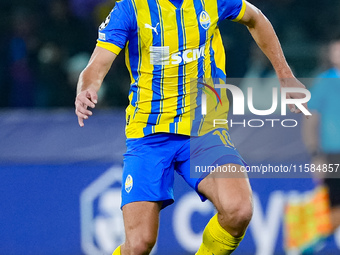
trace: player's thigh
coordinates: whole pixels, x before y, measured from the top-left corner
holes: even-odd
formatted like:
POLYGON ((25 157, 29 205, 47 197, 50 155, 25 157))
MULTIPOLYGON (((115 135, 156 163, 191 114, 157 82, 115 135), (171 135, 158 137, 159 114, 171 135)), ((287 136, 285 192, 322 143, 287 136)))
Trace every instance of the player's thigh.
POLYGON ((163 208, 173 203, 174 199, 173 195, 174 167, 173 160, 177 147, 180 147, 181 143, 176 141, 174 137, 166 134, 156 134, 151 136, 135 139, 127 139, 127 151, 124 155, 124 160, 122 194, 122 207, 127 204, 139 201, 162 201, 163 208))
POLYGON ((159 213, 162 206, 162 202, 147 202, 142 201, 140 202, 135 202, 127 204, 122 207, 124 222, 125 231, 126 237, 126 243, 129 247, 137 245, 146 245, 152 247, 156 241, 157 237, 158 230, 159 224, 159 213))
POLYGON ((236 169, 236 172, 230 172, 222 173, 214 172, 216 173, 211 173, 207 176, 199 183, 198 187, 198 191, 208 198, 215 206, 219 213, 233 214, 231 213, 236 212, 247 214, 252 214, 252 192, 251 188, 247 174, 241 171, 241 166, 236 164, 227 164, 222 167, 224 167, 236 169))
MULTIPOLYGON (((215 178, 224 177, 224 166, 225 164, 237 166, 239 172, 241 172, 240 165, 245 166, 246 164, 232 142, 227 129, 219 128, 208 133, 202 136, 195 137, 191 137, 190 141, 183 146, 176 158, 176 170, 183 178, 198 194, 202 201, 205 201, 208 197, 213 203, 216 199, 216 207, 218 204, 218 200, 219 196, 217 196, 215 190, 218 187, 209 187, 210 183, 214 181, 210 179, 213 177, 215 178), (204 184, 207 180, 209 177, 209 186, 204 184)), ((233 174, 228 176, 228 178, 238 177, 233 174)), ((241 179, 245 178, 242 174, 241 179)))

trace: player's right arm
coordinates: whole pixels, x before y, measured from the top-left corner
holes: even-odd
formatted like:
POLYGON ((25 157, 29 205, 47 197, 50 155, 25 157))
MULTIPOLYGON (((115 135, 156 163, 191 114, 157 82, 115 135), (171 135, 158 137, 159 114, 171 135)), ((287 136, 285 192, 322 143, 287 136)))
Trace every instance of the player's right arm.
POLYGON ((125 46, 128 40, 129 34, 134 24, 134 13, 133 8, 129 0, 121 0, 116 2, 115 6, 104 22, 99 26, 99 36, 96 47, 87 66, 80 75, 77 87, 77 96, 75 101, 76 113, 80 127, 84 126, 84 120, 91 116, 92 112, 87 107, 94 108, 97 101, 97 92, 100 88, 103 81, 113 62, 118 54, 125 46))
POLYGON ((75 112, 78 117, 78 122, 81 127, 85 126, 84 125, 84 120, 91 116, 92 112, 87 107, 94 108, 97 102, 97 93, 100 88, 103 81, 105 77, 117 55, 109 50, 97 46, 94 50, 90 60, 87 66, 80 75, 77 86, 77 95, 75 101, 75 112))

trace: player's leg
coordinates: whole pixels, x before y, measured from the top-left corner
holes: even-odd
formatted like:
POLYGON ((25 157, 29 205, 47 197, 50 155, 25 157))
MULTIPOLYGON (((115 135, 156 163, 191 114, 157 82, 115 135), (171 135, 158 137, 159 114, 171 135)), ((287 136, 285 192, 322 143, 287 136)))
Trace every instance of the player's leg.
MULTIPOLYGON (((243 237, 252 216, 252 194, 248 179, 243 173, 228 173, 228 176, 222 176, 218 173, 213 173, 202 180, 198 186, 198 191, 208 198, 215 206, 218 212, 209 222, 206 227, 203 234, 203 242, 197 254, 201 255, 206 254, 223 255, 230 254, 236 249, 243 237)), ((241 166, 233 164, 232 166, 239 170, 241 166)))
POLYGON ((238 237, 243 235, 247 227, 252 215, 252 191, 246 174, 240 171, 241 165, 229 164, 240 172, 236 173, 213 173, 209 175, 200 182, 197 189, 212 202, 218 211, 218 219, 222 227, 234 236, 238 237))
POLYGON ((252 215, 252 195, 250 185, 246 174, 241 172, 241 165, 246 165, 234 146, 226 129, 221 128, 212 131, 202 136, 196 137, 192 137, 189 144, 181 150, 176 158, 177 162, 176 169, 189 185, 196 190, 202 201, 204 201, 208 198, 217 208, 218 214, 213 217, 205 228, 203 236, 203 243, 197 254, 216 255, 229 254, 236 249, 244 234, 252 215), (222 172, 214 171, 210 174, 206 172, 207 167, 218 169, 224 169, 224 166, 232 171, 222 172))
POLYGON ((159 213, 161 209, 169 205, 174 202, 173 193, 174 167, 172 162, 177 147, 181 147, 182 143, 180 138, 176 139, 173 135, 167 134, 156 134, 141 138, 127 140, 127 151, 124 155, 124 164, 122 180, 122 206, 125 230, 126 239, 125 243, 116 249, 113 254, 134 255, 149 254, 156 241, 159 221, 159 213))
POLYGON ((126 239, 124 244, 117 248, 113 255, 136 255, 149 254, 151 251, 156 241, 157 237, 159 221, 159 214, 161 207, 161 202, 133 202, 123 206, 123 212, 125 231, 126 239))

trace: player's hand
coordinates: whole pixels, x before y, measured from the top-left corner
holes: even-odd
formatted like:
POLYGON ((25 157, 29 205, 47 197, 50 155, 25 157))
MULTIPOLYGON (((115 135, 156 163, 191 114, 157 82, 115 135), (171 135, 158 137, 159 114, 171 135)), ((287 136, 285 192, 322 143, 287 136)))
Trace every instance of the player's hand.
MULTIPOLYGON (((290 78, 284 78, 280 79, 280 81, 281 87, 282 87, 301 88, 306 89, 306 88, 299 80, 294 77, 290 78)), ((300 99, 305 97, 306 96, 302 93, 298 93, 292 92, 294 93, 287 93, 286 95, 287 99, 300 99)), ((302 111, 293 104, 289 104, 288 106, 291 112, 296 113, 301 113, 302 111)), ((307 104, 308 103, 305 103, 301 104, 306 108, 304 109, 308 109, 307 104)), ((307 118, 309 117, 307 116, 306 116, 307 118)))
POLYGON ((90 88, 86 90, 81 92, 80 92, 77 96, 75 100, 75 112, 78 117, 78 122, 81 128, 82 127, 84 126, 84 120, 90 118, 88 117, 92 115, 92 112, 87 107, 94 108, 98 98, 97 93, 94 89, 90 88))

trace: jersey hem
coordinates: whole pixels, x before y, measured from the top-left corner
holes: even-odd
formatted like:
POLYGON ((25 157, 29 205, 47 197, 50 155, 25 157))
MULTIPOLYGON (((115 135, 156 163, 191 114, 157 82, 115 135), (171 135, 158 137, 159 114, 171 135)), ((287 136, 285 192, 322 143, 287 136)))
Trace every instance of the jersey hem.
POLYGON ((232 21, 237 22, 242 19, 245 13, 246 7, 246 2, 243 0, 242 1, 242 7, 238 15, 235 19, 232 19, 232 21))
POLYGON ((122 49, 116 45, 112 43, 105 42, 98 40, 97 41, 97 46, 101 47, 102 48, 106 49, 117 55, 119 54, 122 49))

